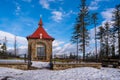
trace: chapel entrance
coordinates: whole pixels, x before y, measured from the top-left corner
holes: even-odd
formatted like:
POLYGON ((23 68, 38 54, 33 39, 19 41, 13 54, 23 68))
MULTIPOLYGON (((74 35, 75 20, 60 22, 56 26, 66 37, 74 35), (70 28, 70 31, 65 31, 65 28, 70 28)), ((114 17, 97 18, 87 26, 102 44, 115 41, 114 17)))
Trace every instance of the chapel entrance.
POLYGON ((38 60, 45 60, 46 58, 45 50, 45 46, 41 45, 42 46, 37 47, 37 54, 38 60))

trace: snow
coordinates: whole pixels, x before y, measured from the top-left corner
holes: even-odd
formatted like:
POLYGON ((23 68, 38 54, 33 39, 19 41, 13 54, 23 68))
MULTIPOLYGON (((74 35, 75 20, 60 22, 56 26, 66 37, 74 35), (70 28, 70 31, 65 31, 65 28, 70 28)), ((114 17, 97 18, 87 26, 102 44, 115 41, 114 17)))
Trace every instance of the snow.
MULTIPOLYGON (((49 67, 49 62, 44 62, 36 61, 32 61, 32 66, 38 68, 49 68, 50 66, 49 67)), ((12 60, 0 59, 0 63, 25 63, 25 61, 24 60, 20 60, 14 59, 12 60)))
MULTIPOLYGON (((99 69, 88 67, 75 68, 63 70, 49 70, 45 69, 31 70, 26 70, 26 71, 14 69, 0 67, 0 80, 7 77, 9 78, 5 80, 120 80, 120 69, 108 68, 103 68, 99 69)), ((36 63, 35 63, 35 64, 39 65, 36 63)))
POLYGON ((32 61, 32 66, 38 68, 46 68, 50 67, 49 64, 49 62, 43 62, 37 61, 39 62, 35 61, 32 61))
MULTIPOLYGON (((33 70, 25 70, 27 71, 15 69, 9 68, 0 67, 0 80, 120 80, 120 69, 110 68, 103 68, 103 67, 100 69, 93 68, 89 67, 73 68, 64 70, 49 70, 44 68, 49 67, 49 62, 42 62, 32 61, 32 66, 35 67, 39 68, 41 69, 33 70), (8 79, 5 79, 6 78, 8 79)), ((11 60, 8 60, 8 62, 16 62, 12 60, 11 60)), ((17 62, 17 61, 19 62, 23 62, 20 60, 15 61, 17 62)), ((0 60, 1 61, 5 62, 5 60, 0 60)))
POLYGON ((0 59, 0 63, 24 63, 25 61, 24 60, 20 60, 14 59, 8 60, 4 59, 0 59))

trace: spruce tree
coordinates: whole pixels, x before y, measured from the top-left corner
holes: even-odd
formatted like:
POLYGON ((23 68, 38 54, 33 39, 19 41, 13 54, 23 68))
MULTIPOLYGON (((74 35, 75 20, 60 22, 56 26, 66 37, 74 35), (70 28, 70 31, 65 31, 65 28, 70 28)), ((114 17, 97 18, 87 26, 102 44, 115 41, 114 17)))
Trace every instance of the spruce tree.
POLYGON ((118 48, 119 60, 120 58, 120 4, 116 6, 114 11, 113 12, 113 17, 114 25, 113 23, 114 28, 117 33, 118 39, 118 48))
POLYGON ((110 52, 109 49, 109 39, 110 29, 109 31, 110 27, 108 22, 106 22, 104 28, 105 30, 104 35, 105 33, 104 37, 105 43, 106 49, 105 47, 106 54, 106 58, 108 58, 110 52))
POLYGON ((105 34, 105 30, 102 25, 101 27, 100 25, 99 30, 99 32, 97 34, 97 39, 101 40, 100 41, 100 50, 99 54, 100 58, 100 61, 103 59, 105 51, 104 48, 105 48, 104 41, 104 34, 105 36, 104 32, 105 34))
POLYGON ((79 32, 79 24, 75 24, 74 28, 72 29, 74 30, 73 33, 71 41, 74 43, 76 43, 77 47, 76 45, 77 51, 76 49, 77 57, 77 61, 78 59, 78 54, 79 56, 78 51, 79 50, 78 46, 79 42, 78 44, 79 40, 79 35, 80 37, 79 32))
POLYGON ((115 56, 115 45, 116 39, 115 32, 113 28, 110 28, 110 38, 111 48, 111 52, 113 59, 115 56))
POLYGON ((96 29, 97 21, 98 17, 97 19, 97 13, 93 13, 92 16, 92 21, 94 25, 95 31, 95 47, 96 59, 97 62, 97 54, 98 56, 97 51, 97 42, 96 33, 96 29))
POLYGON ((77 40, 80 42, 77 42, 81 45, 80 46, 79 50, 81 50, 83 54, 83 61, 85 61, 85 55, 86 45, 88 45, 89 41, 89 34, 87 28, 87 27, 89 24, 89 15, 88 8, 86 4, 86 0, 81 0, 80 9, 79 7, 80 11, 78 14, 77 20, 76 25, 77 23, 77 28, 76 28, 73 30, 77 33, 75 34, 73 34, 73 38, 77 41, 77 40), (77 39, 76 37, 77 34, 77 39))

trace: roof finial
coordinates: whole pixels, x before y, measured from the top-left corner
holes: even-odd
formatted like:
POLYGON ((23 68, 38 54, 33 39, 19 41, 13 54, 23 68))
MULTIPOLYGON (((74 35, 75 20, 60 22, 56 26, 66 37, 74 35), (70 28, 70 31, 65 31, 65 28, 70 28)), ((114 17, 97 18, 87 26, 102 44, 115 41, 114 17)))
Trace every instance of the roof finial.
POLYGON ((38 24, 40 26, 42 26, 43 25, 42 20, 42 15, 40 15, 40 20, 38 24))

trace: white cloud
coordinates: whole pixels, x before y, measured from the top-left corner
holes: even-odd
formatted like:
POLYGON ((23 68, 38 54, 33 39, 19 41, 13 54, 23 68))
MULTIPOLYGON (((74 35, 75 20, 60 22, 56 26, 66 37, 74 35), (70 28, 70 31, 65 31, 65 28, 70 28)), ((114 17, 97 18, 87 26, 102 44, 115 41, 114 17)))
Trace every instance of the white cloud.
POLYGON ((75 52, 76 50, 75 49, 75 45, 70 43, 66 43, 62 41, 55 40, 53 43, 53 54, 61 55, 65 54, 69 54, 71 52, 75 52))
POLYGON ((53 47, 57 47, 65 42, 61 41, 55 40, 53 43, 53 47))
POLYGON ((91 10, 97 10, 99 6, 98 7, 98 3, 102 0, 95 0, 91 2, 89 8, 91 10))
POLYGON ((71 52, 76 52, 75 45, 74 45, 70 43, 67 43, 62 46, 60 46, 60 45, 54 48, 53 49, 53 54, 61 55, 65 54, 69 54, 71 52))
POLYGON ((98 6, 89 6, 89 9, 92 10, 97 10, 98 8, 98 6))
MULTIPOLYGON (((12 34, 7 32, 1 31, 0 32, 1 36, 0 34, 0 43, 3 43, 5 40, 5 36, 7 40, 7 50, 12 53, 14 53, 14 47, 15 39, 15 35, 12 34)), ((16 41, 17 47, 16 45, 17 49, 17 54, 22 55, 22 54, 26 54, 27 53, 27 49, 28 43, 25 37, 17 36, 16 37, 16 41)))
POLYGON ((104 10, 106 11, 101 12, 102 17, 106 20, 111 20, 112 18, 112 13, 114 9, 115 8, 110 8, 108 9, 104 10))
POLYGON ((99 8, 99 4, 98 6, 99 2, 104 1, 110 1, 108 0, 94 0, 92 1, 91 2, 89 8, 91 10, 97 10, 99 8))
POLYGON ((63 17, 63 13, 59 11, 52 11, 53 16, 52 17, 53 20, 57 22, 61 21, 63 17))
POLYGON ((39 3, 43 8, 48 9, 49 9, 49 5, 50 7, 48 0, 39 0, 39 3))
POLYGON ((20 15, 21 9, 21 7, 19 3, 15 1, 14 0, 15 7, 16 5, 15 11, 15 15, 20 15))
POLYGON ((15 11, 16 15, 19 15, 21 10, 20 6, 16 6, 16 10, 15 11))
MULTIPOLYGON (((14 47, 15 37, 16 36, 12 34, 7 32, 1 31, 0 32, 1 36, 0 34, 0 39, 1 43, 5 41, 5 36, 7 40, 7 43, 8 49, 12 47, 14 47)), ((27 41, 25 37, 17 36, 16 35, 17 47, 26 46, 27 46, 28 42, 27 44, 27 41)))
POLYGON ((54 10, 50 8, 50 3, 52 2, 61 1, 63 0, 39 0, 39 4, 44 8, 50 10, 54 10))
POLYGON ((63 16, 68 16, 72 14, 78 15, 77 14, 77 12, 75 12, 72 10, 71 10, 67 13, 63 12, 66 14, 63 16))

